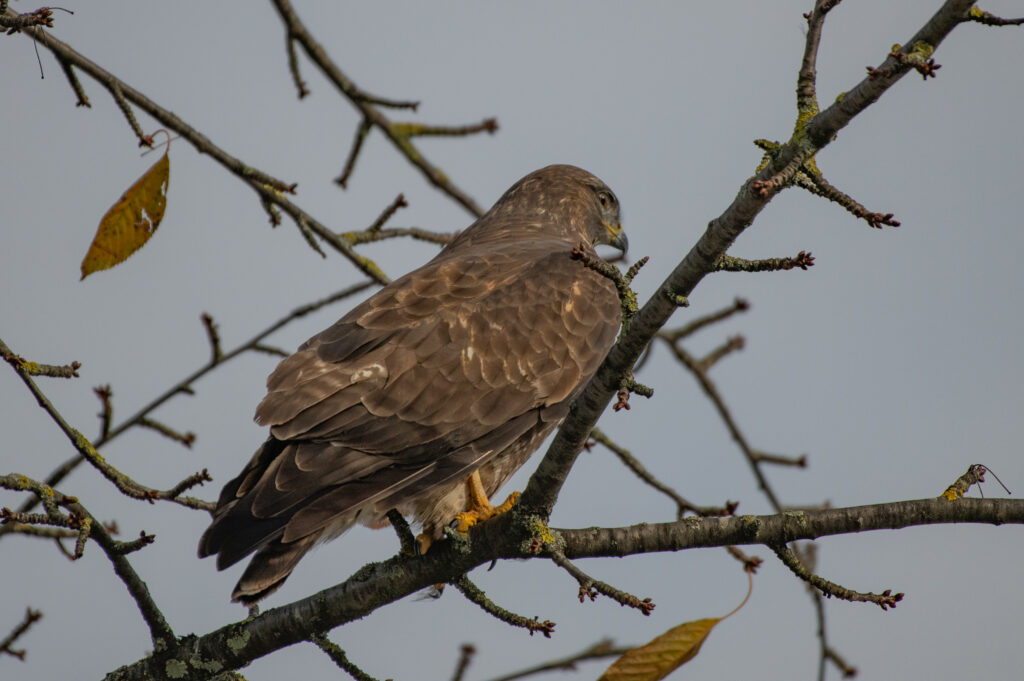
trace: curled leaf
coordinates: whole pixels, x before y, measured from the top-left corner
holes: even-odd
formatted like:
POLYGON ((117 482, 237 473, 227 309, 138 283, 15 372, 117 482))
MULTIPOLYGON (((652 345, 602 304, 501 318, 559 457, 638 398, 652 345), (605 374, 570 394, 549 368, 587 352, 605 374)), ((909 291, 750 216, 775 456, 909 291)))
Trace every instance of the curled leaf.
POLYGON ((166 194, 169 178, 169 158, 166 150, 162 157, 133 184, 107 212, 101 221, 88 251, 81 265, 82 279, 94 272, 110 268, 121 263, 146 243, 158 227, 163 216, 166 203, 166 194))

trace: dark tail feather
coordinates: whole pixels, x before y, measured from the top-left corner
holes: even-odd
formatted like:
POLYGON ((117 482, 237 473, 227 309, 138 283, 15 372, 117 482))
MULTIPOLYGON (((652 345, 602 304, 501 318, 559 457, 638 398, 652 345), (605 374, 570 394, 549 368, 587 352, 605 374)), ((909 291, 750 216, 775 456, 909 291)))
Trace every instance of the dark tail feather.
POLYGON ((290 574, 300 560, 315 544, 319 535, 312 535, 285 544, 279 539, 275 539, 263 547, 254 555, 232 593, 232 600, 248 605, 254 604, 280 587, 290 574))

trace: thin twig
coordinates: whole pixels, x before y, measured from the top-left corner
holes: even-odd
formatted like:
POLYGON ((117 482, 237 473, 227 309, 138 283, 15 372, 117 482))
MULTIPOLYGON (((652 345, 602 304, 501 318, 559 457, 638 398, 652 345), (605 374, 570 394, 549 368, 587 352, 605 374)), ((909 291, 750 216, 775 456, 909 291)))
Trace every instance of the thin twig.
POLYGON ((452 681, 462 681, 463 678, 476 652, 476 648, 470 644, 463 644, 460 649, 460 656, 452 677, 452 681))
POLYGON ((600 444, 617 456, 633 473, 648 485, 672 499, 677 506, 677 517, 681 518, 688 511, 701 516, 732 515, 738 505, 734 502, 727 502, 724 507, 701 506, 696 505, 682 497, 671 487, 659 480, 645 468, 641 462, 628 450, 612 441, 600 428, 594 428, 591 433, 591 437, 595 442, 600 444))
POLYGON ((94 392, 101 402, 101 412, 97 415, 101 421, 99 439, 101 440, 109 436, 110 429, 113 416, 113 410, 112 399, 113 395, 112 388, 110 384, 94 387, 94 392))
POLYGON ((392 123, 395 134, 406 137, 421 136, 464 136, 484 132, 492 134, 498 130, 498 124, 496 118, 488 118, 479 123, 456 126, 446 126, 415 123, 392 123))
POLYGON ((394 215, 396 211, 402 208, 409 207, 403 194, 399 194, 395 199, 366 230, 369 232, 379 231, 388 220, 394 215))
POLYGON ((371 231, 370 229, 342 233, 341 237, 350 242, 353 246, 401 237, 410 237, 414 239, 445 246, 452 241, 457 233, 439 233, 415 227, 408 228, 383 228, 371 231))
POLYGON ((604 582, 592 578, 575 565, 559 550, 549 546, 548 553, 552 561, 571 575, 579 584, 578 598, 581 603, 588 598, 593 602, 598 594, 609 597, 621 605, 633 608, 641 612, 645 616, 649 616, 655 607, 651 598, 641 599, 627 592, 618 589, 604 582))
POLYGON ((512 681, 551 671, 576 671, 578 663, 587 661, 621 656, 635 646, 624 646, 616 647, 611 639, 605 639, 575 654, 554 660, 498 677, 492 679, 489 681, 512 681))
POLYGON ((1020 25, 1024 24, 1024 17, 1007 19, 999 17, 988 12, 980 9, 976 6, 972 6, 967 15, 966 20, 972 21, 989 26, 997 26, 1020 25))
POLYGON ((50 486, 21 475, 0 475, 0 487, 16 491, 30 491, 42 502, 47 512, 47 521, 79 530, 74 554, 76 558, 81 556, 85 541, 89 538, 94 539, 111 562, 115 572, 125 585, 136 603, 150 631, 155 651, 161 652, 176 644, 176 637, 151 595, 146 585, 134 570, 124 554, 124 547, 131 544, 114 540, 105 525, 98 521, 73 497, 63 494, 50 486), (60 513, 58 506, 65 508, 68 512, 67 517, 60 513))
POLYGON ((768 463, 777 465, 788 466, 803 468, 807 467, 808 456, 804 454, 796 457, 776 454, 767 453, 759 450, 753 450, 754 460, 759 463, 768 463))
MULTIPOLYGON (((347 287, 331 295, 296 308, 286 315, 232 350, 223 354, 217 363, 209 362, 177 383, 143 407, 133 415, 112 428, 95 442, 95 447, 99 448, 107 444, 132 427, 138 425, 151 412, 178 394, 192 392, 191 385, 218 366, 250 350, 264 351, 260 343, 263 339, 292 322, 324 307, 357 294, 372 286, 373 282, 367 281, 347 287)), ((83 462, 83 458, 77 454, 64 462, 48 475, 44 483, 52 487, 59 484, 76 468, 83 462)), ((35 499, 30 499, 18 509, 22 512, 31 511, 39 501, 35 499)), ((6 527, 0 527, 0 537, 5 533, 6 527)), ((6 346, 1 346, 0 351, 1 356, 6 346)))
POLYGON ((401 550, 402 555, 411 556, 417 555, 416 546, 416 540, 407 521, 397 509, 390 509, 386 515, 400 540, 401 550))
POLYGON ((741 298, 735 298, 732 305, 707 315, 700 317, 677 329, 660 331, 658 335, 671 342, 675 342, 692 334, 707 326, 727 319, 735 314, 745 312, 751 308, 749 302, 741 298))
POLYGON ((72 65, 64 59, 57 57, 58 61, 69 83, 77 98, 76 107, 84 107, 91 108, 91 104, 85 92, 83 87, 76 74, 72 65))
POLYGON ((115 81, 106 86, 108 90, 125 117, 130 127, 139 140, 139 147, 153 148, 153 142, 152 137, 145 134, 138 122, 129 104, 126 100, 121 90, 120 84, 115 81))
POLYGON ((749 444, 717 389, 715 384, 701 367, 700 362, 694 358, 677 343, 667 341, 670 348, 677 359, 691 371, 715 407, 737 445, 746 458, 757 481, 760 488, 776 511, 781 511, 782 506, 777 497, 760 468, 753 449, 749 444))
POLYGON ((742 350, 745 346, 745 340, 743 336, 739 335, 733 335, 727 339, 724 343, 715 348, 702 358, 697 361, 701 371, 706 372, 710 370, 716 363, 733 353, 742 350))
POLYGON ((763 559, 757 556, 749 556, 737 547, 732 545, 724 547, 726 551, 743 565, 745 572, 751 573, 755 573, 763 563, 763 559))
POLYGON ((146 428, 153 430, 170 439, 181 444, 190 450, 196 439, 196 434, 190 431, 181 433, 160 422, 150 418, 141 418, 137 425, 146 428))
POLYGON ((796 185, 816 195, 836 203, 856 217, 864 220, 873 228, 880 229, 884 226, 900 227, 901 223, 894 219, 894 213, 887 213, 873 212, 844 192, 830 184, 821 173, 813 169, 806 169, 795 177, 796 185))
POLYGON ((33 610, 29 607, 26 611, 22 621, 5 637, 0 642, 0 654, 7 654, 16 657, 20 660, 25 661, 26 653, 25 649, 17 650, 11 647, 15 642, 31 628, 33 624, 42 618, 42 612, 33 610))
POLYGON ((0 338, 0 353, 14 369, 38 402, 69 440, 82 457, 86 460, 125 495, 133 498, 146 500, 151 502, 158 499, 163 499, 194 508, 203 508, 210 505, 199 500, 178 498, 177 495, 172 496, 167 492, 157 490, 144 486, 122 473, 100 456, 94 445, 79 431, 71 427, 52 403, 38 387, 24 368, 23 364, 8 358, 15 355, 0 338))
MULTIPOLYGON (((428 161, 421 151, 414 146, 407 135, 402 135, 393 124, 374 104, 381 101, 361 92, 330 58, 324 49, 311 35, 288 0, 273 0, 289 36, 301 45, 309 58, 374 127, 381 131, 407 159, 413 165, 418 168, 429 182, 463 206, 477 218, 485 212, 476 202, 451 182, 447 175, 428 161)), ((388 102, 389 107, 395 102, 388 102)))
POLYGON ((336 644, 331 641, 323 634, 315 634, 308 639, 316 645, 331 658, 337 666, 358 681, 377 681, 374 676, 369 675, 348 659, 344 651, 336 644))
POLYGON ((818 590, 827 597, 834 597, 853 602, 869 602, 880 606, 883 611, 889 608, 895 608, 897 604, 903 597, 903 593, 894 594, 888 589, 879 594, 859 592, 846 588, 825 579, 809 571, 790 548, 782 544, 774 544, 769 546, 784 564, 798 577, 818 590))
POLYGON ((296 87, 299 99, 303 99, 310 94, 306 84, 302 79, 300 74, 296 51, 295 50, 294 41, 290 35, 286 35, 286 49, 289 69, 296 87))
POLYGON ((798 268, 805 271, 815 263, 812 253, 805 251, 801 251, 794 257, 770 258, 766 259, 748 260, 723 254, 716 264, 716 268, 720 271, 739 272, 737 271, 750 272, 784 271, 798 268))
POLYGON ((353 141, 347 158, 340 174, 334 181, 343 188, 347 188, 347 183, 354 169, 357 158, 368 134, 372 128, 372 124, 368 119, 364 118, 357 127, 353 141))
POLYGON ((221 347, 218 327, 210 314, 203 312, 200 317, 208 338, 209 343, 211 347, 211 358, 210 363, 215 364, 221 361, 223 354, 221 347))
POLYGON ((78 371, 81 367, 81 363, 74 361, 65 365, 50 365, 26 360, 12 351, 5 345, 0 344, 0 358, 7 362, 18 371, 30 376, 39 376, 65 378, 79 377, 78 371))
POLYGON ((487 598, 485 593, 469 580, 467 575, 463 574, 450 582, 454 586, 468 599, 496 618, 513 626, 527 629, 531 636, 536 632, 542 633, 545 638, 550 638, 556 624, 548 620, 541 622, 538 617, 529 618, 516 614, 497 605, 487 598))

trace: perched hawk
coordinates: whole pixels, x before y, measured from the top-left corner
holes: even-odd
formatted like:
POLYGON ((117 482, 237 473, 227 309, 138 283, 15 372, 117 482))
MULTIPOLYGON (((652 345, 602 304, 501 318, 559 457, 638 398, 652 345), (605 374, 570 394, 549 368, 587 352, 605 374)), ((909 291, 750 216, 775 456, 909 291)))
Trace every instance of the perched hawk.
POLYGON ((268 393, 256 409, 256 422, 270 427, 270 436, 239 475, 223 488, 212 523, 199 542, 199 557, 217 554, 221 570, 256 552, 234 590, 232 599, 251 605, 280 586, 306 552, 318 542, 338 536, 357 521, 374 527, 383 524, 390 508, 411 516, 422 525, 424 543, 440 537, 445 526, 467 508, 483 519, 496 512, 487 501, 529 457, 565 415, 612 345, 620 323, 620 303, 613 283, 571 256, 574 247, 594 258, 597 243, 626 249, 616 196, 596 177, 574 166, 553 165, 531 173, 511 187, 486 214, 462 232, 431 261, 380 290, 281 362, 268 379, 268 393))

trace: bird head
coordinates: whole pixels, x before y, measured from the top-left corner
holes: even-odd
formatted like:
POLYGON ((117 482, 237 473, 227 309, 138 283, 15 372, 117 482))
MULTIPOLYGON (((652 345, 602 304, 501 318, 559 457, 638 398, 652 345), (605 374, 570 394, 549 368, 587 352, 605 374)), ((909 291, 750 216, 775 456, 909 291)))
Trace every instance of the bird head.
POLYGON ((546 237, 556 237, 574 245, 583 241, 593 246, 605 244, 625 252, 629 243, 621 224, 619 202, 612 190, 593 174, 572 165, 551 165, 531 173, 514 184, 480 220, 466 231, 473 233, 472 241, 487 237, 481 233, 505 227, 511 220, 521 227, 532 227, 546 237))

